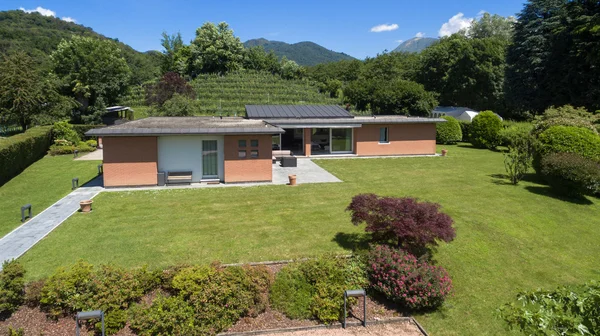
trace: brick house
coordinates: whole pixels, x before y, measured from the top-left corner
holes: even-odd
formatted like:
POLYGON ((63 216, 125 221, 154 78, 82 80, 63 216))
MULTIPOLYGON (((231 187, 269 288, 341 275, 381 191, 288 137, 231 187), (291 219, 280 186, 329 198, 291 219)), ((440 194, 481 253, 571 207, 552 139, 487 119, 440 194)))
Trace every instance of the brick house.
POLYGON ((128 186, 144 186, 161 184, 162 172, 174 179, 183 178, 187 182, 209 182, 218 181, 226 183, 272 181, 272 158, 275 152, 307 157, 344 155, 350 156, 415 155, 435 155, 436 122, 444 122, 444 119, 400 116, 353 116, 340 106, 284 105, 247 105, 246 118, 234 117, 152 117, 88 131, 86 135, 102 137, 104 151, 103 156, 104 183, 105 187, 128 186))

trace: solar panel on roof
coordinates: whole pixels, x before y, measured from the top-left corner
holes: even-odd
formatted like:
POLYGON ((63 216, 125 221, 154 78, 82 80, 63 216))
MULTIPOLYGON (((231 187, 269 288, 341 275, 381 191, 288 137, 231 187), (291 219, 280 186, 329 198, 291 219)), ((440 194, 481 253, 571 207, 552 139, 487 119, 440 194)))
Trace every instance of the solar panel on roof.
POLYGON ((285 118, 352 118, 353 116, 347 111, 339 106, 333 105, 246 105, 246 112, 247 118, 252 119, 285 118))

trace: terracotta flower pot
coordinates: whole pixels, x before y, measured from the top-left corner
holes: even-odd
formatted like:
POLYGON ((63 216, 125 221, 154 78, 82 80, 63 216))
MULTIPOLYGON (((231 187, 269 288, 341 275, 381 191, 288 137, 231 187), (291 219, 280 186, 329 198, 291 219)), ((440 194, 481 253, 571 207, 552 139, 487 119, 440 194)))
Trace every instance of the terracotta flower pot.
POLYGON ((442 149, 441 153, 443 157, 444 156, 448 156, 447 155, 448 150, 446 149, 442 149))
POLYGON ((83 200, 85 201, 80 201, 80 206, 81 212, 86 213, 90 212, 92 209, 92 205, 93 201, 91 200, 83 200))
POLYGON ((296 175, 288 175, 289 181, 289 185, 294 186, 296 185, 296 175))

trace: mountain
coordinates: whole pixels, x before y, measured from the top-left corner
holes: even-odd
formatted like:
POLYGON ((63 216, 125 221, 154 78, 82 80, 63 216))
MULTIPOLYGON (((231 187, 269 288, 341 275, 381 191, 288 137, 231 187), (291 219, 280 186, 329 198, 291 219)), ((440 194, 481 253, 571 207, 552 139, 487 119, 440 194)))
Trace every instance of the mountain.
POLYGON ((294 61, 300 65, 306 66, 310 66, 322 63, 334 62, 342 60, 353 60, 354 58, 346 54, 332 51, 312 42, 302 42, 291 44, 278 41, 272 41, 262 38, 257 39, 252 39, 245 42, 244 46, 249 48, 256 46, 261 46, 267 51, 271 50, 280 58, 285 56, 286 58, 294 61))
POLYGON ((69 39, 73 35, 77 35, 114 40, 121 49, 123 56, 127 61, 132 71, 132 83, 140 84, 158 75, 159 69, 160 53, 156 51, 151 51, 143 53, 137 51, 116 39, 111 39, 95 32, 89 27, 66 21, 53 17, 43 16, 38 13, 26 13, 20 10, 0 11, 0 55, 14 49, 26 52, 44 66, 48 66, 49 56, 63 39, 69 39))
POLYGON ((414 37, 402 43, 396 48, 391 52, 405 52, 418 53, 437 41, 437 38, 420 37, 414 37))

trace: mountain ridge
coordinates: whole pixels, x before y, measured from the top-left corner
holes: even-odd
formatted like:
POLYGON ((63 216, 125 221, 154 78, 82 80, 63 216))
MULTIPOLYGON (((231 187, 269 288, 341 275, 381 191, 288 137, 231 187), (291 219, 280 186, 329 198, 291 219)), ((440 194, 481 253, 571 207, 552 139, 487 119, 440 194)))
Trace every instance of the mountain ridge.
POLYGON ((405 41, 395 48, 392 52, 400 52, 419 53, 432 44, 440 40, 436 38, 424 37, 415 37, 405 41))
POLYGON ((285 42, 269 40, 261 37, 256 39, 251 39, 244 42, 244 46, 248 48, 258 46, 262 46, 267 52, 272 50, 279 58, 285 57, 303 66, 309 66, 323 63, 334 62, 342 60, 352 60, 356 58, 344 53, 333 51, 311 41, 303 41, 291 44, 285 42))

